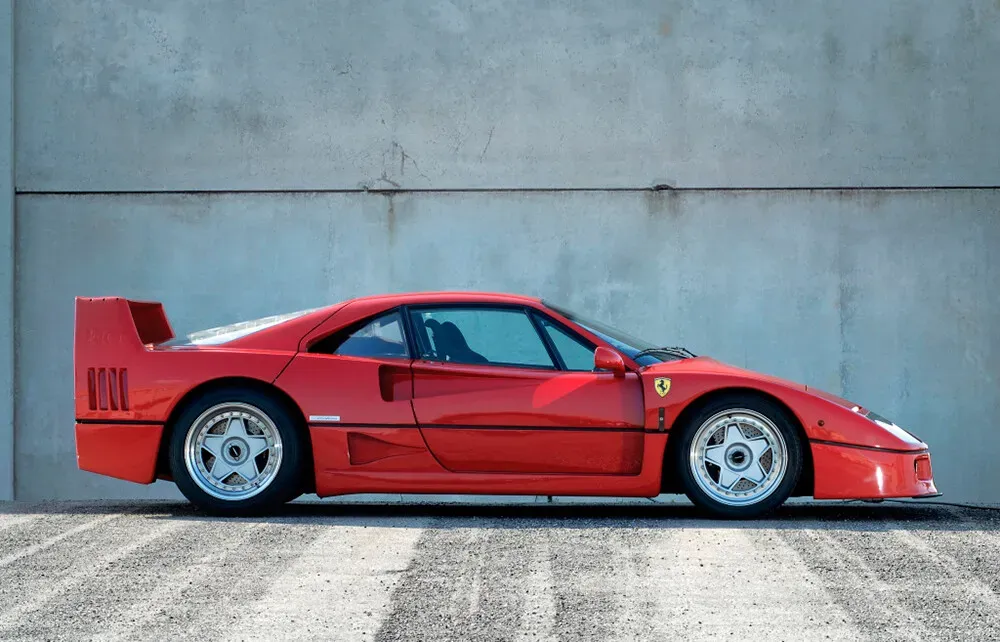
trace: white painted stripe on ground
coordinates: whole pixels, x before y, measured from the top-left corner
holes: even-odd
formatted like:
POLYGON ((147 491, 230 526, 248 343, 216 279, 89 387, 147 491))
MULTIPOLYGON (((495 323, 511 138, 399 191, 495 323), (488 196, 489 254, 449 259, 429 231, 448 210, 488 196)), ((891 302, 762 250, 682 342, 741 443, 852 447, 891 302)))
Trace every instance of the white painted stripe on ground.
POLYGON ((948 577, 938 577, 937 581, 946 586, 949 593, 953 595, 964 594, 970 600, 979 601, 987 605, 996 612, 1000 612, 1000 597, 995 592, 972 573, 958 563, 953 557, 939 550, 913 532, 893 529, 892 534, 905 545, 910 547, 921 555, 933 559, 948 571, 948 577))
POLYGON ((0 568, 7 566, 21 559, 34 555, 51 547, 68 538, 70 538, 97 527, 109 521, 121 516, 117 514, 111 514, 102 516, 84 523, 36 544, 27 547, 0 559, 0 568))
POLYGON ((725 640, 764 639, 780 631, 782 639, 819 639, 856 640, 864 638, 844 612, 822 588, 812 574, 781 539, 766 529, 754 530, 752 539, 745 529, 713 528, 682 528, 669 541, 670 549, 657 548, 649 550, 651 585, 661 589, 654 593, 658 601, 659 627, 668 632, 667 639, 702 640, 725 640))
POLYGON ((274 581, 267 594, 258 601, 262 608, 246 609, 247 616, 233 627, 233 640, 246 639, 246 631, 266 631, 268 639, 291 640, 371 641, 389 610, 392 593, 412 559, 415 545, 427 520, 420 519, 389 527, 328 525, 326 532, 309 545, 289 568, 274 581))
MULTIPOLYGON (((161 521, 141 524, 142 528, 124 544, 113 540, 108 542, 107 553, 81 561, 69 572, 63 575, 51 577, 42 590, 34 591, 30 602, 23 603, 11 609, 3 609, 0 604, 0 632, 16 624, 31 613, 44 609, 48 603, 58 598, 70 588, 98 575, 115 562, 131 555, 141 548, 179 528, 181 523, 161 521)), ((108 538, 108 534, 104 532, 95 533, 103 539, 108 538)))
MULTIPOLYGON (((155 574, 155 581, 151 584, 154 573, 148 561, 143 560, 142 577, 137 586, 148 589, 142 599, 131 603, 126 608, 114 610, 112 620, 106 624, 98 639, 108 642, 161 639, 182 639, 172 631, 167 635, 162 629, 162 618, 184 617, 191 608, 191 598, 185 594, 185 589, 205 583, 205 578, 215 578, 228 568, 252 563, 259 557, 266 557, 267 551, 257 551, 251 543, 263 539, 261 533, 274 527, 265 522, 249 522, 222 518, 217 520, 205 519, 176 520, 196 532, 189 548, 179 558, 168 559, 169 564, 155 574), (230 537, 220 541, 219 531, 229 531, 230 537), (235 556, 242 558, 234 561, 235 556)), ((241 611, 231 612, 232 606, 228 599, 207 603, 203 606, 218 619, 223 618, 235 624, 241 611)), ((152 559, 163 558, 163 553, 152 554, 152 559)), ((183 639, 199 637, 194 634, 183 639)), ((259 563, 268 563, 262 558, 259 563)))
POLYGON ((558 639, 556 635, 555 616, 556 611, 550 555, 550 544, 545 538, 535 538, 536 545, 530 549, 531 560, 522 618, 516 639, 521 642, 536 642, 558 639))
POLYGON ((637 640, 656 640, 671 639, 663 622, 658 621, 654 595, 663 591, 663 587, 651 581, 650 572, 653 567, 650 558, 651 553, 662 555, 662 551, 671 549, 678 532, 667 529, 651 529, 643 532, 624 530, 619 531, 621 544, 616 550, 614 572, 608 579, 618 590, 619 594, 616 606, 617 613, 614 640, 625 642, 637 640))
POLYGON ((914 618, 910 608, 899 599, 896 589, 880 579, 876 570, 860 555, 846 546, 829 531, 812 529, 802 529, 816 542, 816 546, 824 548, 840 567, 842 581, 852 582, 852 588, 856 594, 868 597, 871 606, 884 614, 883 622, 892 639, 918 642, 927 639, 928 633, 914 618))
POLYGON ((38 514, 2 514, 0 517, 0 531, 6 530, 37 519, 41 516, 38 514))

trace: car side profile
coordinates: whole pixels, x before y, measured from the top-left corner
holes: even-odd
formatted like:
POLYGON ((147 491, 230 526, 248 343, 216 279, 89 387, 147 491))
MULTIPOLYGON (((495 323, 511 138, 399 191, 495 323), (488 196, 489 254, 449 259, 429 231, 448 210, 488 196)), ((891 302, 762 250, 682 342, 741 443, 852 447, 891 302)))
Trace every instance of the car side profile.
POLYGON ((80 469, 140 483, 171 479, 192 503, 218 514, 266 512, 306 492, 326 496, 358 493, 512 494, 644 497, 681 492, 710 515, 735 518, 758 517, 794 495, 828 499, 870 499, 937 496, 927 444, 881 416, 848 401, 813 388, 736 367, 674 347, 658 347, 539 298, 497 293, 435 292, 363 297, 315 309, 212 329, 176 339, 161 304, 114 297, 76 299, 74 363, 77 458, 80 469))

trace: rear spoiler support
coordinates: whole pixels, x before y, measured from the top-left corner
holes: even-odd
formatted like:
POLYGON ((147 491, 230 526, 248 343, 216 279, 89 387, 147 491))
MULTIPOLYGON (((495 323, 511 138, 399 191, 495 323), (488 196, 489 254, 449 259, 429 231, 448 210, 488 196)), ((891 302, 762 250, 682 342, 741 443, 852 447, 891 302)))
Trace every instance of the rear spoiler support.
POLYGON ((166 316, 162 303, 158 302, 151 302, 127 300, 128 307, 139 338, 143 345, 151 344, 155 345, 168 341, 174 337, 174 333, 166 316))

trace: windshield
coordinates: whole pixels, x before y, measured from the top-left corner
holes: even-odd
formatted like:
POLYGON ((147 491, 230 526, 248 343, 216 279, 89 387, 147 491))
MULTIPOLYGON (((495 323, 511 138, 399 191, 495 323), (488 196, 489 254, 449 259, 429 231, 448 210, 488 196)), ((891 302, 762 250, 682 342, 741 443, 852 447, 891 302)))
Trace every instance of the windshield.
POLYGON ((597 321, 589 319, 577 313, 556 305, 543 301, 546 306, 603 339, 615 348, 628 356, 643 366, 661 362, 668 360, 669 356, 661 353, 651 354, 646 354, 636 357, 640 352, 656 347, 653 343, 632 336, 622 331, 597 321))

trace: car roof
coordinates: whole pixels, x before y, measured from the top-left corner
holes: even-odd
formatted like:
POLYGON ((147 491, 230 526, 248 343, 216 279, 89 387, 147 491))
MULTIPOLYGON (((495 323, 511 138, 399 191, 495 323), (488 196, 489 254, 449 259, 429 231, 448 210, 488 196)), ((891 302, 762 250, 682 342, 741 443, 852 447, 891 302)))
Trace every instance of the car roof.
POLYGON ((384 302, 392 305, 434 303, 539 303, 541 298, 516 294, 480 291, 424 291, 363 296, 344 301, 345 304, 360 302, 384 302))
POLYGON ((319 308, 309 313, 257 331, 227 342, 223 346, 232 349, 277 349, 296 350, 301 338, 340 311, 350 309, 354 314, 348 313, 349 317, 370 314, 402 305, 470 303, 540 305, 540 298, 504 293, 469 291, 429 291, 372 295, 353 298, 319 308))

